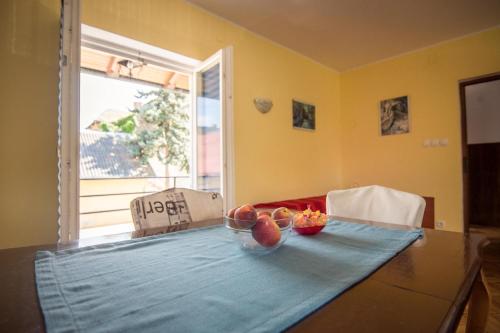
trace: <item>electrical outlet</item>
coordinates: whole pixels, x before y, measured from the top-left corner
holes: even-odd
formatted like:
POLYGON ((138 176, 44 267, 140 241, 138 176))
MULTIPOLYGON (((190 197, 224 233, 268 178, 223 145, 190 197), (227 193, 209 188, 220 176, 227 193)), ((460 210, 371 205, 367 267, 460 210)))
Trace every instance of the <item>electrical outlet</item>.
POLYGON ((438 229, 444 229, 446 224, 444 220, 438 220, 436 221, 435 222, 435 228, 438 229))
POLYGON ((443 147, 448 145, 449 141, 448 142, 448 138, 442 138, 444 139, 439 139, 439 145, 443 147))

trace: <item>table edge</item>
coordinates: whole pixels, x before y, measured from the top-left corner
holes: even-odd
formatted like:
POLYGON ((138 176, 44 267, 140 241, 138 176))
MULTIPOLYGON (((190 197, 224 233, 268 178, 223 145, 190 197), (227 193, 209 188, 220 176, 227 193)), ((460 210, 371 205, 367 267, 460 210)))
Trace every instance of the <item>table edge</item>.
POLYGON ((487 245, 489 243, 488 239, 484 237, 477 243, 477 251, 478 251, 476 259, 472 264, 467 274, 467 279, 465 279, 460 287, 459 292, 451 305, 450 309, 444 319, 438 332, 455 332, 457 328, 467 304, 470 298, 474 284, 476 279, 481 278, 482 259, 480 255, 480 249, 487 245))

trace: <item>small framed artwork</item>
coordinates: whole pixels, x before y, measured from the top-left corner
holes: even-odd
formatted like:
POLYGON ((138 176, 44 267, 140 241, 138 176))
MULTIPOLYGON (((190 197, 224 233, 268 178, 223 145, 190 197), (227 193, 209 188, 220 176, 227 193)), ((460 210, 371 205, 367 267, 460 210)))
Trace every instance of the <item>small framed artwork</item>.
POLYGON ((311 130, 315 130, 315 106, 310 104, 304 103, 296 100, 292 100, 293 125, 294 128, 311 130))
POLYGON ((383 136, 388 135, 409 133, 409 119, 408 96, 399 97, 383 100, 380 103, 380 119, 381 135, 383 136))

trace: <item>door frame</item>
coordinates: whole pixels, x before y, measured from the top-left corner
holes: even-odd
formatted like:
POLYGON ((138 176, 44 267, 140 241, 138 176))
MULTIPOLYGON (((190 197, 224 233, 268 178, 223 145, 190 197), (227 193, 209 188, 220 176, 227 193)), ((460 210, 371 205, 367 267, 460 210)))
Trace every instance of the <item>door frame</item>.
POLYGON ((465 91, 467 86, 498 80, 500 80, 500 72, 493 73, 472 78, 464 79, 459 81, 459 88, 461 120, 461 145, 462 175, 463 212, 463 230, 466 234, 469 230, 469 188, 470 190, 468 169, 469 161, 469 156, 467 140, 467 124, 466 101, 465 91))
MULTIPOLYGON (((59 158, 59 205, 58 210, 59 242, 64 243, 79 239, 80 226, 79 221, 79 155, 80 77, 80 49, 82 45, 105 51, 119 52, 122 56, 130 58, 138 57, 145 58, 153 65, 170 68, 182 73, 190 74, 193 78, 195 68, 201 61, 194 59, 163 49, 89 26, 81 24, 80 16, 81 0, 63 0, 63 22, 61 34, 61 69, 58 152, 59 158), (119 43, 109 42, 111 38, 119 43)), ((225 208, 234 206, 235 199, 234 168, 233 81, 233 48, 229 46, 216 53, 222 64, 221 73, 224 89, 221 93, 221 102, 223 107, 222 122, 222 154, 224 202, 225 208)))
POLYGON ((58 125, 58 215, 59 237, 58 242, 67 243, 72 240, 79 239, 79 226, 78 222, 79 214, 79 132, 80 62, 80 47, 81 29, 80 20, 81 4, 80 0, 63 0, 61 11, 62 18, 60 62, 60 85, 59 96, 58 125))

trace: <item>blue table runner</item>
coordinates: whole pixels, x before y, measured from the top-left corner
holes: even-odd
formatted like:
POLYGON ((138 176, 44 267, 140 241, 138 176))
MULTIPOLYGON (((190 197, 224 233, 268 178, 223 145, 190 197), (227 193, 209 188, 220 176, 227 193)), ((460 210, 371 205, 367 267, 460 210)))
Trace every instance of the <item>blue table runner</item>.
POLYGON ((170 234, 57 252, 38 252, 35 262, 36 281, 39 299, 48 332, 277 332, 285 330, 369 275, 423 234, 421 230, 396 230, 343 222, 332 221, 319 235, 306 237, 292 233, 284 245, 272 253, 264 256, 256 256, 241 250, 222 226, 188 230, 170 234))

